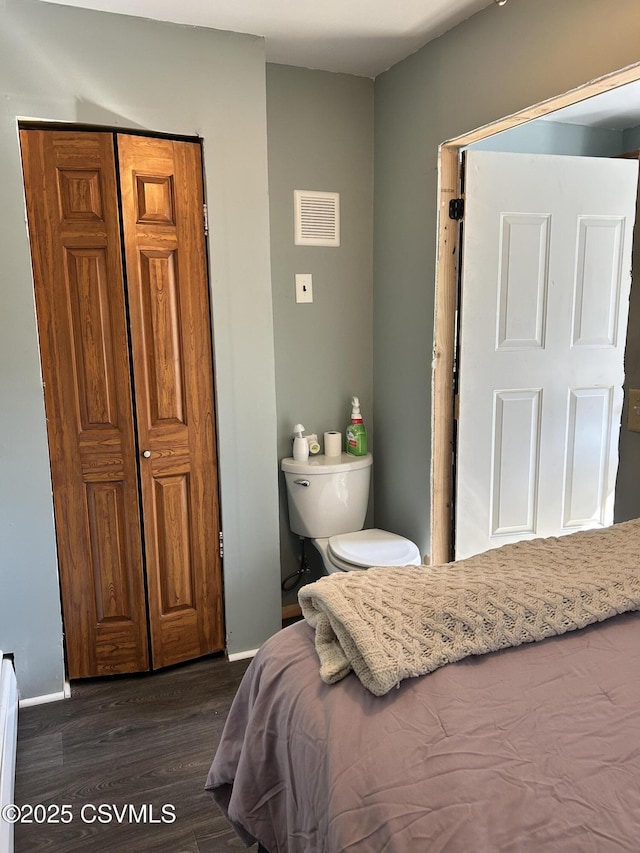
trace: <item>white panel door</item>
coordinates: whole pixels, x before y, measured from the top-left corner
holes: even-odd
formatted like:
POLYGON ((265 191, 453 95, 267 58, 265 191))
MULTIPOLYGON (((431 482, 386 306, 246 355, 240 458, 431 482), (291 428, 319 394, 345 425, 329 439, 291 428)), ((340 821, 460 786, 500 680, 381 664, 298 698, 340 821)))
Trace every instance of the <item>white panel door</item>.
POLYGON ((623 367, 628 305, 638 163, 631 160, 468 151, 466 174, 460 330, 455 552, 458 559, 516 540, 560 534, 612 524, 624 372, 623 367))

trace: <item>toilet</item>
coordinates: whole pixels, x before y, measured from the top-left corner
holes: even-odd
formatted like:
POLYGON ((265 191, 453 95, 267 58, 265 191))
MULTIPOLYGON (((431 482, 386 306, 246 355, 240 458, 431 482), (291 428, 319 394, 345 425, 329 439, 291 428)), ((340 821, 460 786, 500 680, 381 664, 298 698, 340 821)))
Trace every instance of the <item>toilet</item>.
POLYGON ((360 457, 344 454, 330 458, 324 455, 313 456, 303 462, 288 458, 282 460, 281 467, 285 475, 287 490, 290 528, 297 535, 310 539, 321 555, 327 574, 344 571, 364 570, 372 566, 391 566, 418 565, 422 563, 418 548, 413 542, 399 535, 379 529, 363 529, 368 502, 373 458, 370 453, 360 457))

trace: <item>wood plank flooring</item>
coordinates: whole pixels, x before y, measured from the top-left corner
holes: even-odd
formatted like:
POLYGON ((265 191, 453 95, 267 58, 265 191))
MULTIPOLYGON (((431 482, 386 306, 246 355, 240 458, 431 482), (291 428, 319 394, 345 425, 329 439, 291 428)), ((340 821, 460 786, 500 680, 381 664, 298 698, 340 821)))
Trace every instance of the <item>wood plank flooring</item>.
POLYGON ((74 851, 112 853, 222 853, 245 849, 203 786, 233 697, 249 661, 228 662, 220 655, 146 675, 97 679, 74 683, 70 700, 20 709, 15 800, 16 804, 70 804, 74 818, 69 824, 15 824, 15 853, 70 853, 74 851), (147 816, 162 821, 162 805, 174 805, 176 818, 174 822, 82 822, 81 809, 89 820, 98 814, 94 808, 101 804, 118 805, 132 804, 138 813, 148 803, 147 816))

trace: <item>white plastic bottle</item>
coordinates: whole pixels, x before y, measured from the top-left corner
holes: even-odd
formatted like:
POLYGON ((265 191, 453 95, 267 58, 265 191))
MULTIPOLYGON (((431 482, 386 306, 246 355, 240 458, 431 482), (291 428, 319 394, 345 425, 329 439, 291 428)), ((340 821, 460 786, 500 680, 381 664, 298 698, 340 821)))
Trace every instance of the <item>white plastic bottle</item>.
POLYGON ((293 457, 296 461, 303 462, 307 461, 309 456, 309 443, 303 435, 305 427, 301 424, 297 424, 294 428, 293 453, 293 457))

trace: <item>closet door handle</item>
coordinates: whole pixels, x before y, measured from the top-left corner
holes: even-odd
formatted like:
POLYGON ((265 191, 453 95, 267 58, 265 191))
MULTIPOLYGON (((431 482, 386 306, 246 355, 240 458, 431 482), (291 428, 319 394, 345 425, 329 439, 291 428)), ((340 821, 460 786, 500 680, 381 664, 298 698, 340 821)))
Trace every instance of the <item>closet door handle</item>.
POLYGON ((144 452, 143 450, 142 456, 145 458, 150 458, 151 456, 152 455, 150 450, 145 450, 144 452))

